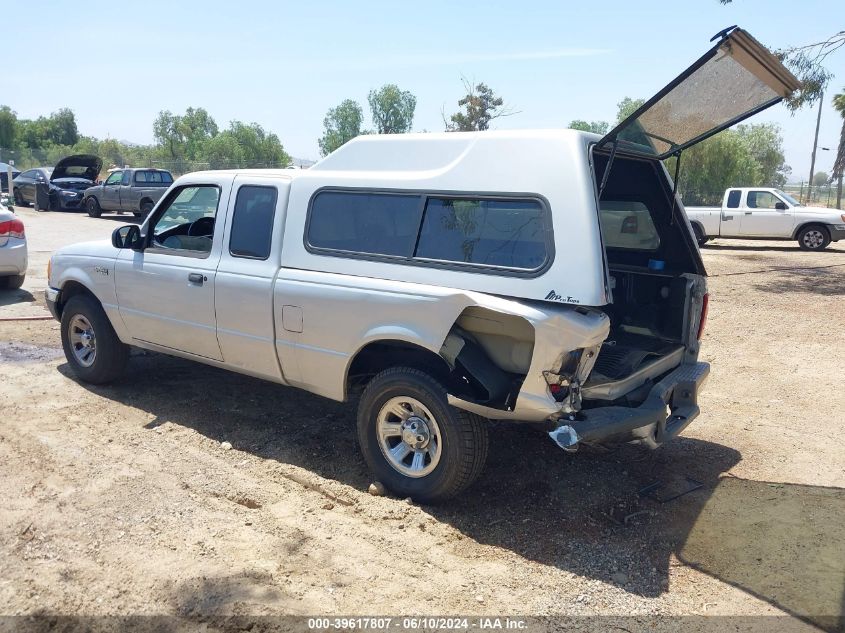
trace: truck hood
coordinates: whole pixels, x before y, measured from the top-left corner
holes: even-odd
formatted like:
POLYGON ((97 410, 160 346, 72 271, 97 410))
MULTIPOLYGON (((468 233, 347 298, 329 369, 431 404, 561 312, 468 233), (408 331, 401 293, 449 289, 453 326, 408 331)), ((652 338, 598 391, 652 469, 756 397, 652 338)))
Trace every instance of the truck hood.
POLYGON ((115 248, 108 239, 103 240, 91 241, 77 243, 65 246, 54 252, 54 256, 82 256, 98 258, 115 259, 119 253, 119 249, 115 248))
POLYGON ((793 213, 802 220, 809 219, 817 220, 827 223, 832 223, 841 224, 845 223, 845 218, 843 218, 845 211, 838 209, 832 209, 816 207, 801 206, 797 207, 793 207, 793 213))
POLYGON ((102 169, 102 161, 98 156, 92 155, 73 155, 64 158, 57 163, 53 170, 51 177, 51 181, 67 178, 81 178, 89 181, 94 182, 102 169))

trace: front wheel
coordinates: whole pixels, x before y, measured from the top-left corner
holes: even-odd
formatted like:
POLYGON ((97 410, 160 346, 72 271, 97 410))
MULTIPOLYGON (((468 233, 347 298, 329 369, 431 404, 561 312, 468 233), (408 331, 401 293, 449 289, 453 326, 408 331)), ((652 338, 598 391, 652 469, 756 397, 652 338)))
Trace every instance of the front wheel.
POLYGON ((435 379, 422 371, 405 367, 397 367, 383 371, 370 381, 361 398, 358 410, 358 438, 364 458, 379 480, 395 494, 422 502, 437 502, 456 496, 476 480, 483 469, 488 447, 487 429, 484 420, 478 416, 455 408, 448 404, 445 388, 435 379))
POLYGON ((86 209, 89 216, 93 218, 98 218, 102 215, 102 210, 97 199, 93 197, 89 197, 86 203, 86 209))
POLYGON ((704 246, 708 241, 708 239, 701 228, 697 224, 693 224, 693 230, 695 238, 699 247, 700 248, 704 246))
POLYGON ((820 251, 825 249, 830 243, 830 236, 828 231, 824 226, 818 225, 811 225, 802 229, 798 235, 798 243, 800 248, 804 250, 815 251, 820 251))
POLYGON ((95 384, 103 384, 114 380, 123 373, 129 354, 129 347, 120 341, 103 309, 95 299, 86 295, 77 295, 70 298, 62 310, 61 327, 61 337, 65 356, 74 373, 83 381, 95 384))
POLYGON ((19 189, 14 189, 14 200, 15 206, 27 206, 25 202, 19 189))

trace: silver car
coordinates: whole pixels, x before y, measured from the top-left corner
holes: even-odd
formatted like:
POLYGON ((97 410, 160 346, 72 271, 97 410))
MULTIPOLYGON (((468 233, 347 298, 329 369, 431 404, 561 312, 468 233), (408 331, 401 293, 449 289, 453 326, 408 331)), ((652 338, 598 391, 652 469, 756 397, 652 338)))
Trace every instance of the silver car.
POLYGON ((12 211, 0 208, 0 289, 16 289, 21 287, 24 281, 27 267, 28 255, 24 224, 12 211))

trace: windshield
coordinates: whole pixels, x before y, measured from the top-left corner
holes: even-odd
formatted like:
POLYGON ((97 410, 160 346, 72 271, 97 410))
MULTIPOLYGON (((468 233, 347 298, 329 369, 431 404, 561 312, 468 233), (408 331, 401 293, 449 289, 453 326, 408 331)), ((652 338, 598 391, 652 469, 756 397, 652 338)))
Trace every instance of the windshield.
POLYGON ((775 190, 776 194, 777 194, 791 205, 794 206, 802 206, 802 204, 791 196, 783 191, 779 190, 775 190))

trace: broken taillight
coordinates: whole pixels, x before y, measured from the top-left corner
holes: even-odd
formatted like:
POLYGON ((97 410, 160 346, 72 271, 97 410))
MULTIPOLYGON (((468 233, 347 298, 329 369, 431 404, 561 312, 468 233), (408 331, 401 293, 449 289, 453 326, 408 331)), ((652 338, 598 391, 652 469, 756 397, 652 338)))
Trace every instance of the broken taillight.
POLYGON ((703 297, 702 304, 700 319, 697 336, 697 340, 701 340, 707 319, 709 307, 709 293, 705 293, 703 297))
POLYGON ((23 222, 19 219, 15 218, 15 219, 3 222, 0 222, 0 237, 11 237, 23 239, 25 234, 23 222))

